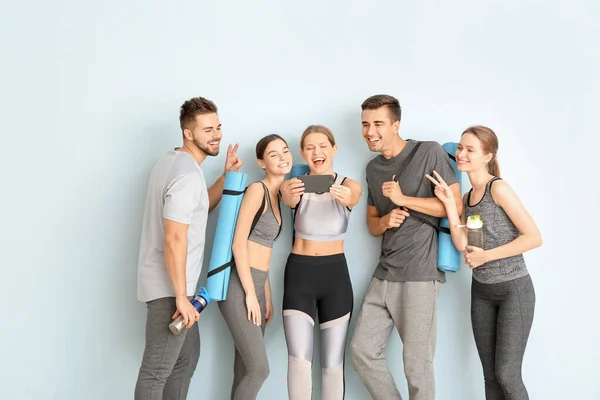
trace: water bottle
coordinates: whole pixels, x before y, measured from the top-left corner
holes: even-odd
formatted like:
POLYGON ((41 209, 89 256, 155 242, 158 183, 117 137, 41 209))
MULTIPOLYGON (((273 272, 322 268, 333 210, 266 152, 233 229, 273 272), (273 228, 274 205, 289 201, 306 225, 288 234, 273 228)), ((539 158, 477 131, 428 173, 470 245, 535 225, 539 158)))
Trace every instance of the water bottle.
MULTIPOLYGON (((195 297, 191 302, 195 309, 200 313, 203 311, 210 302, 211 298, 210 296, 204 287, 201 287, 195 297)), ((180 334, 184 327, 183 322, 184 320, 182 315, 180 315, 169 325, 169 329, 176 335, 180 334)))
POLYGON ((467 239, 468 245, 484 249, 484 245, 483 226, 483 222, 481 219, 480 215, 473 215, 468 217, 467 222, 467 239))

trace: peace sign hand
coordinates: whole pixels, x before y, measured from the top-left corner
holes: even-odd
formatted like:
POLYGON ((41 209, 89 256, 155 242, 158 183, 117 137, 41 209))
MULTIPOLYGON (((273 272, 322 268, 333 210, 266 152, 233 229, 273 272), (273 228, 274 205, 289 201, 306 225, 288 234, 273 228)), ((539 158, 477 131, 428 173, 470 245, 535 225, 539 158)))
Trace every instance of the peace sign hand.
POLYGON ((225 165, 225 172, 230 171, 235 172, 239 171, 240 167, 242 166, 243 162, 241 158, 237 157, 237 150, 240 144, 236 144, 233 148, 231 144, 228 147, 225 165))
POLYGON ((427 173, 426 176, 435 186, 434 193, 438 199, 439 199, 445 204, 453 204, 455 201, 453 192, 439 174, 434 170, 433 173, 437 179, 437 180, 432 177, 427 173))

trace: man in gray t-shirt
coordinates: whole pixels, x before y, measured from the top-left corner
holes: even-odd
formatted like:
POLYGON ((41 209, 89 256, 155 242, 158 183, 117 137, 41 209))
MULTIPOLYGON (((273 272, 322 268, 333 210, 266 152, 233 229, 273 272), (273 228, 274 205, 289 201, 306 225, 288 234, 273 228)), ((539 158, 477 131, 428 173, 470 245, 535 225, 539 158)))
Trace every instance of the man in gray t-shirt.
POLYGON ((398 100, 389 95, 374 95, 362 103, 363 135, 370 150, 381 154, 369 162, 366 169, 368 195, 367 226, 373 236, 383 236, 379 261, 360 308, 351 344, 352 363, 362 381, 374 399, 390 400, 401 399, 382 353, 395 324, 403 344, 403 362, 411 400, 429 400, 435 397, 433 363, 436 340, 437 299, 441 283, 445 283, 445 274, 437 269, 438 249, 437 231, 422 220, 427 220, 436 226, 446 210, 434 194, 434 186, 425 176, 437 171, 455 193, 459 214, 462 208, 460 189, 448 156, 439 143, 430 141, 421 142, 402 139, 398 134, 401 112, 398 100))
POLYGON ((138 263, 138 277, 137 298, 147 304, 146 343, 135 389, 135 399, 154 400, 166 398, 185 398, 199 358, 200 346, 198 327, 194 325, 200 315, 191 303, 203 265, 207 215, 220 202, 226 171, 237 171, 243 162, 236 157, 237 145, 228 149, 225 165, 225 172, 208 190, 200 164, 209 156, 217 156, 222 135, 216 104, 198 96, 183 103, 180 113, 180 124, 183 136, 183 146, 167 152, 155 165, 151 172, 146 199, 138 263), (172 334, 167 325, 180 315, 184 318, 185 329, 178 335, 172 334))

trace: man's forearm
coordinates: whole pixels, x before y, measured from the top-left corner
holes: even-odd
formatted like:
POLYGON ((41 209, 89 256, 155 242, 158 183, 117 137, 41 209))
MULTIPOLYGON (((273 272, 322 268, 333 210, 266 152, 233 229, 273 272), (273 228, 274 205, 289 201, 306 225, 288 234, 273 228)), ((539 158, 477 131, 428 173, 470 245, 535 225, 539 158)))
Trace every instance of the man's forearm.
POLYGON ((208 190, 209 202, 209 212, 213 210, 219 203, 222 197, 223 189, 224 189, 225 173, 223 173, 214 183, 208 190))
POLYGON ((443 204, 440 200, 435 197, 427 198, 412 197, 408 196, 404 196, 401 206, 403 206, 416 211, 422 213, 436 217, 446 217, 446 210, 443 204))
POLYGON ((165 245, 165 260, 167 269, 176 297, 187 296, 186 268, 187 254, 187 238, 177 238, 167 239, 165 245))
POLYGON ((369 232, 370 232, 372 236, 380 236, 384 234, 387 229, 386 227, 381 224, 381 217, 368 217, 367 221, 369 232))

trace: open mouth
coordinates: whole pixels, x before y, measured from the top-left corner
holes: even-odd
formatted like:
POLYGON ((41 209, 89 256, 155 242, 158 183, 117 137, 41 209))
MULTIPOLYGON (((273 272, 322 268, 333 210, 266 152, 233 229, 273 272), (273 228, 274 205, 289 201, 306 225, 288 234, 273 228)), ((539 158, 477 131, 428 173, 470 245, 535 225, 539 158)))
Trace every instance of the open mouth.
POLYGON ((280 164, 277 166, 280 168, 285 168, 289 166, 289 162, 285 162, 280 164))
POLYGON ((214 146, 218 146, 220 142, 220 140, 216 140, 208 142, 209 145, 214 146))
POLYGON ((369 143, 372 144, 376 144, 380 142, 380 138, 368 138, 369 143))
POLYGON ((323 165, 325 161, 325 158, 321 157, 316 157, 318 158, 314 158, 312 161, 315 166, 318 167, 323 165))
POLYGON ((458 165, 463 165, 469 162, 466 160, 464 160, 458 159, 457 162, 458 165))

